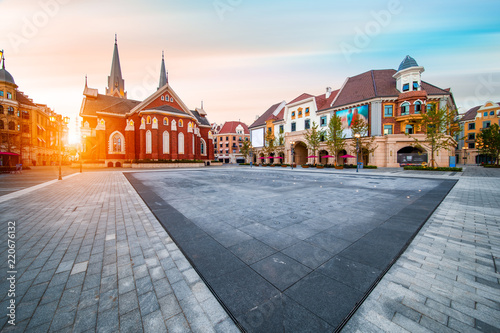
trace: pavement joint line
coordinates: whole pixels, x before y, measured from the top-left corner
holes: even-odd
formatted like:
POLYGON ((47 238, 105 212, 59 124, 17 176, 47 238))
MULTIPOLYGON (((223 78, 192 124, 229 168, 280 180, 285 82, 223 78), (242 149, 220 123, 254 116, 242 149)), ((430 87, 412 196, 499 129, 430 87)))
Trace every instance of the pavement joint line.
MULTIPOLYGON (((2 203, 9 200, 17 198, 21 196, 32 192, 58 182, 58 178, 53 180, 49 181, 39 184, 26 188, 11 193, 0 197, 0 203, 2 203)), ((67 179, 80 174, 81 173, 74 173, 63 177, 62 181, 63 180, 67 179)))

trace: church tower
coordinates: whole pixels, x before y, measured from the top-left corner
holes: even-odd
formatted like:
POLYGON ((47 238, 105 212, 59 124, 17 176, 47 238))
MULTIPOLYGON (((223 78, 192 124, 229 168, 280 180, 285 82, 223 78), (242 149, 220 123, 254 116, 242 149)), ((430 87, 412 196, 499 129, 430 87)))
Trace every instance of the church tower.
POLYGON ((114 96, 116 97, 127 98, 127 94, 124 87, 124 81, 122 77, 120 62, 117 44, 117 38, 115 33, 115 40, 113 56, 110 74, 108 77, 108 86, 106 89, 106 95, 114 96))
POLYGON ((168 73, 166 72, 164 58, 164 54, 162 50, 162 55, 161 68, 159 82, 159 86, 157 90, 158 90, 168 83, 168 73))

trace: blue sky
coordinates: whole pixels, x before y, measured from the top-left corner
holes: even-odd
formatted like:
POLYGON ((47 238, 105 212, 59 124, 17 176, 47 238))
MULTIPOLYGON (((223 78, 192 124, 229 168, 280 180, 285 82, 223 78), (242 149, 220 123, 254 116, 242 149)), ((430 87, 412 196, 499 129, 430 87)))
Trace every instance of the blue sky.
POLYGON ((396 68, 408 53, 425 69, 422 79, 443 88, 451 87, 460 112, 488 100, 500 101, 500 1, 352 1, 348 2, 326 1, 199 0, 191 1, 169 0, 122 1, 72 0, 1 0, 0 5, 1 21, 0 49, 5 49, 7 70, 13 75, 20 88, 37 102, 47 104, 58 112, 75 117, 81 105, 84 78, 87 73, 89 85, 104 93, 110 69, 114 37, 117 32, 123 77, 130 98, 142 99, 156 90, 162 49, 164 50, 171 85, 189 107, 196 108, 203 99, 210 121, 241 120, 249 124, 272 104, 285 100, 289 101, 303 92, 320 95, 328 85, 337 90, 347 78, 371 69, 396 68))

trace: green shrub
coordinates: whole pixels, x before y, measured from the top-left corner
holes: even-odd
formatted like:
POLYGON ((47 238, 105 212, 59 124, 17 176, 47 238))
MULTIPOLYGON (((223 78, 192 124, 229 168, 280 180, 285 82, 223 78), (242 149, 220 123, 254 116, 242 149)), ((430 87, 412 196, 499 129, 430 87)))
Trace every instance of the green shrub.
POLYGON ((433 171, 446 171, 461 172, 462 170, 462 168, 456 167, 439 167, 433 168, 429 167, 417 166, 404 166, 404 170, 414 170, 433 171))
POLYGON ((488 168, 500 168, 500 165, 490 164, 484 164, 483 167, 488 168))

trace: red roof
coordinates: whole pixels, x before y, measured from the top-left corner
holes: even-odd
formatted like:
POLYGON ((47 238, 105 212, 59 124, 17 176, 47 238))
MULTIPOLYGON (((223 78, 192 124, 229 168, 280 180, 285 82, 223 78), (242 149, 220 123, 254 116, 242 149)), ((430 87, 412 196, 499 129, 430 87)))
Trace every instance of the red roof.
MULTIPOLYGON (((273 117, 273 114, 276 110, 281 104, 282 103, 278 103, 273 105, 266 111, 253 123, 248 128, 252 128, 260 126, 265 125, 266 121, 272 117, 273 117)), ((284 109, 283 107, 282 109, 276 117, 277 121, 283 119, 283 115, 284 109)))
POLYGON ((310 98, 315 96, 305 93, 302 94, 290 102, 286 104, 292 104, 299 101, 309 98, 310 98))
POLYGON ((18 102, 22 104, 32 106, 36 106, 23 92, 19 91, 18 90, 16 98, 18 102))
POLYGON ((244 134, 250 134, 249 130, 246 124, 243 123, 238 121, 227 121, 229 122, 225 122, 218 134, 232 134, 236 133, 236 128, 240 125, 242 126, 244 130, 244 134))
POLYGON ((327 98, 326 99, 326 94, 323 94, 316 96, 316 101, 317 109, 318 111, 329 108, 331 105, 331 104, 337 95, 340 90, 339 89, 331 92, 329 97, 327 98))

